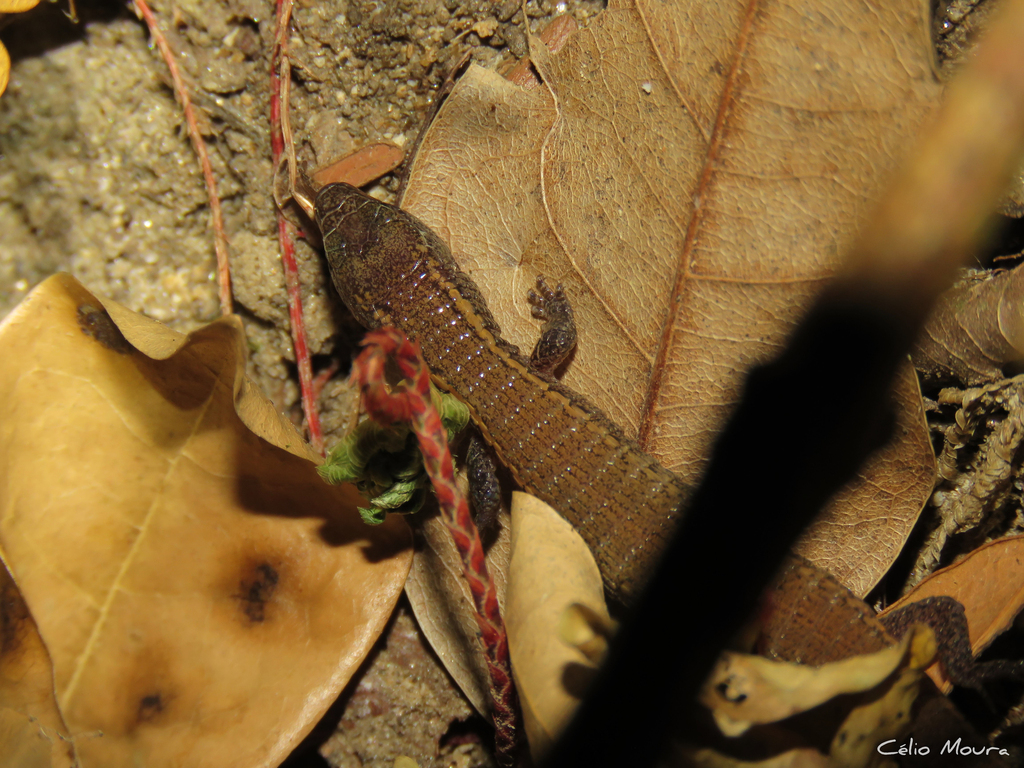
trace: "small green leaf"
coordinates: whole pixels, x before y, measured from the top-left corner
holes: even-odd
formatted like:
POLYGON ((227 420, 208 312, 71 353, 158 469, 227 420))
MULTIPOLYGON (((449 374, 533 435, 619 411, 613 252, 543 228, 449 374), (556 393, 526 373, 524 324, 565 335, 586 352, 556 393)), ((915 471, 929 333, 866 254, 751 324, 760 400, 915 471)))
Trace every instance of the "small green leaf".
POLYGON ((380 525, 385 521, 386 515, 386 511, 370 507, 370 508, 359 507, 358 510, 363 521, 365 523, 369 525, 380 525))
MULTIPOLYGON (((369 499, 372 506, 359 509, 364 522, 374 525, 382 523, 387 513, 411 514, 420 510, 426 499, 425 489, 429 484, 416 438, 407 425, 399 424, 383 426, 369 419, 362 422, 331 450, 318 472, 325 481, 332 484, 354 482, 363 496, 369 499)), ((469 408, 453 396, 442 393, 431 385, 431 398, 448 432, 449 441, 470 422, 469 408)))
POLYGON ((411 500, 421 483, 418 481, 407 482, 396 482, 383 493, 371 500, 374 505, 388 510, 396 510, 411 500))

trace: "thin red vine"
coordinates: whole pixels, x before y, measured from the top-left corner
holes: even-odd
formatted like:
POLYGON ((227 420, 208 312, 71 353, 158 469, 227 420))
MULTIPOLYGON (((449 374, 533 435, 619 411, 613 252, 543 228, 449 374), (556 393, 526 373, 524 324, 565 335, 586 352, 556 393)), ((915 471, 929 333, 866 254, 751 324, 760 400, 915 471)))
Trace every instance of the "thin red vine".
POLYGON ((412 425, 446 525, 452 536, 462 559, 464 577, 470 587, 490 678, 496 736, 496 757, 500 766, 514 765, 516 746, 517 699, 511 676, 508 643, 493 582, 486 565, 484 549, 466 499, 456 486, 453 465, 447 442, 447 432, 431 400, 429 387, 430 377, 417 345, 393 327, 369 332, 363 342, 364 348, 354 363, 352 376, 359 385, 367 412, 381 423, 406 422, 412 425), (389 357, 397 364, 406 381, 390 393, 384 385, 384 366, 389 357))
POLYGON ((218 295, 222 314, 231 315, 233 310, 227 236, 224 229, 222 211, 216 184, 205 143, 199 130, 190 98, 180 75, 174 55, 151 10, 144 0, 133 0, 138 14, 146 23, 152 38, 169 69, 175 94, 182 107, 190 140, 200 163, 207 191, 211 212, 215 251, 217 260, 218 295))
MULTIPOLYGON (((295 254, 295 228, 278 209, 278 233, 289 304, 289 315, 303 407, 311 444, 320 454, 324 453, 323 438, 317 406, 317 393, 313 383, 312 366, 304 324, 301 295, 301 286, 295 254)), ((290 64, 287 53, 287 44, 293 0, 276 0, 276 31, 271 59, 270 106, 271 144, 273 167, 278 168, 286 152, 290 179, 294 187, 295 160, 288 113, 290 77, 290 64)))

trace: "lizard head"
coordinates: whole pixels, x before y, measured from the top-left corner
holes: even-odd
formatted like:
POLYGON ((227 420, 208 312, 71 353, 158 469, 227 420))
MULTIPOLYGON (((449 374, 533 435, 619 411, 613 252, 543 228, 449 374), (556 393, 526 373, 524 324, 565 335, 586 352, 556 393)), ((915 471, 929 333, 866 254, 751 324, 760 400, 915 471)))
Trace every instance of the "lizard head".
POLYGON ((334 284, 341 297, 359 322, 370 329, 380 326, 382 317, 388 315, 388 297, 393 287, 414 278, 426 254, 435 246, 436 235, 414 217, 394 206, 381 202, 346 183, 333 183, 322 188, 315 199, 315 217, 323 235, 325 251, 334 284))

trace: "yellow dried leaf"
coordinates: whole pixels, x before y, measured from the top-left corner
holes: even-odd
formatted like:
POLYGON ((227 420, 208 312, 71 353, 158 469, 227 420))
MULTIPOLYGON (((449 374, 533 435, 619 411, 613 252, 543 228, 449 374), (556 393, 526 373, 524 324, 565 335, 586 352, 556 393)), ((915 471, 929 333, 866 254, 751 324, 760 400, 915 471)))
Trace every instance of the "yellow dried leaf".
POLYGON ((20 768, 51 768, 51 744, 37 724, 25 715, 6 708, 0 708, 0 752, 6 764, 20 768))
POLYGON ((0 13, 15 13, 27 11, 33 8, 38 4, 39 0, 0 0, 0 13))
POLYGON ((9 55, 5 47, 0 42, 0 95, 4 92, 9 81, 10 65, 11 64, 9 55))
POLYGON ((573 604, 582 604, 610 623, 604 602, 602 579, 590 550, 570 524, 549 506, 532 496, 518 492, 513 494, 512 513, 512 551, 509 569, 505 619, 513 670, 531 750, 536 758, 546 752, 577 706, 582 690, 594 667, 584 654, 561 639, 560 627, 564 613, 573 604))
POLYGON ((610 640, 617 628, 616 622, 610 621, 607 615, 599 614, 581 603, 572 603, 562 614, 559 625, 559 635, 565 643, 579 650, 593 665, 600 665, 606 655, 610 640))
POLYGON ((877 746, 888 739, 894 739, 903 734, 910 725, 910 713, 919 691, 919 685, 925 669, 935 659, 937 648, 934 632, 926 625, 915 625, 898 647, 907 648, 904 666, 894 678, 883 695, 864 695, 864 702, 853 708, 834 737, 830 747, 830 764, 836 768, 855 768, 880 764, 883 760, 877 750, 877 746))
MULTIPOLYGON (((29 10, 37 5, 40 0, 0 0, 0 14, 21 12, 29 10)), ((0 42, 0 95, 4 92, 9 81, 10 67, 11 64, 9 55, 5 47, 0 42)))
POLYGON ((903 736, 910 725, 910 715, 925 668, 935 658, 936 646, 934 634, 928 626, 915 625, 902 642, 879 651, 816 667, 772 661, 754 656, 724 654, 699 696, 710 709, 723 734, 732 738, 712 748, 698 745, 683 745, 680 753, 692 764, 708 768, 791 768, 795 766, 830 766, 834 768, 864 768, 886 764, 886 759, 876 751, 877 744, 903 736), (820 744, 831 734, 827 756, 812 747, 820 744), (804 713, 800 718, 786 719, 798 713, 804 713))
POLYGON ((44 765, 48 768, 71 768, 74 764, 73 744, 58 709, 55 697, 50 659, 26 605, 5 566, 0 562, 0 700, 0 754, 6 758, 9 765, 26 766, 44 765))
POLYGON ((83 766, 276 766, 330 705, 377 637, 401 589, 410 561, 408 529, 400 519, 372 529, 360 523, 353 489, 322 484, 299 436, 243 378, 245 342, 237 318, 222 319, 183 338, 108 302, 122 328, 115 325, 103 304, 67 275, 56 275, 37 287, 0 326, 0 551, 50 654, 56 699, 83 766), (246 420, 261 424, 283 444, 273 445, 247 429, 235 409, 236 400, 247 412, 246 420), (164 358, 143 355, 128 339, 160 351, 164 358))

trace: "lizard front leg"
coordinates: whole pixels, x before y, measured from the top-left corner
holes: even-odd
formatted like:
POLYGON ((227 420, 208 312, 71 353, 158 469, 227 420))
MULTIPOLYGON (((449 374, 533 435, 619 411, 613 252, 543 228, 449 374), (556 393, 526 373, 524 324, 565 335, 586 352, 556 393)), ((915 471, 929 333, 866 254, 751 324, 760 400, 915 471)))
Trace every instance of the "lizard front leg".
MULTIPOLYGON (((553 376, 556 369, 565 361, 576 345, 577 334, 572 307, 560 284, 552 291, 543 276, 537 276, 536 290, 530 290, 528 294, 533 316, 544 321, 539 338, 531 355, 530 365, 541 373, 553 376)), ((470 439, 467 451, 467 465, 471 505, 474 511, 477 525, 481 531, 488 531, 496 524, 501 505, 500 496, 500 487, 496 474, 495 462, 490 450, 479 436, 474 434, 470 439)))
POLYGON ((536 284, 537 291, 530 290, 528 295, 534 317, 545 321, 541 329, 541 335, 530 357, 530 365, 540 372, 550 376, 563 363, 575 347, 577 342, 577 332, 572 307, 560 283, 553 291, 548 285, 543 276, 538 276, 536 284))

